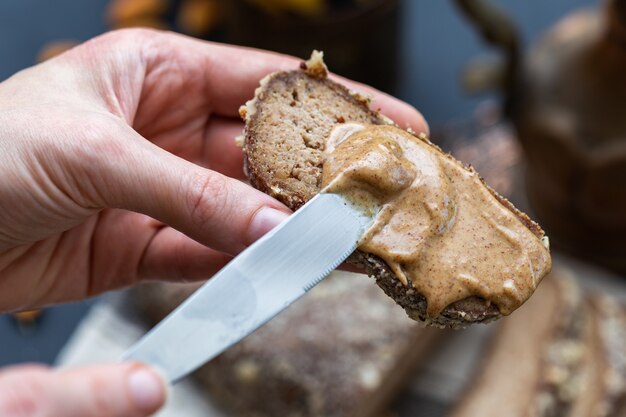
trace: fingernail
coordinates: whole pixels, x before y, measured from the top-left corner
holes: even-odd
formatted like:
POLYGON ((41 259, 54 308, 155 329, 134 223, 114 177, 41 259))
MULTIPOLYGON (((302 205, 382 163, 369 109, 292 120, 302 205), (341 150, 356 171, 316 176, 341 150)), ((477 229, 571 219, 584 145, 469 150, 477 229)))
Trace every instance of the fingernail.
POLYGON ((250 224, 249 235, 249 242, 252 243, 264 235, 273 228, 289 217, 289 215, 284 212, 268 207, 264 207, 255 214, 250 224))
POLYGON ((142 366, 133 370, 128 377, 128 387, 133 401, 138 409, 145 412, 152 412, 161 407, 165 400, 165 386, 164 382, 156 372, 142 366))

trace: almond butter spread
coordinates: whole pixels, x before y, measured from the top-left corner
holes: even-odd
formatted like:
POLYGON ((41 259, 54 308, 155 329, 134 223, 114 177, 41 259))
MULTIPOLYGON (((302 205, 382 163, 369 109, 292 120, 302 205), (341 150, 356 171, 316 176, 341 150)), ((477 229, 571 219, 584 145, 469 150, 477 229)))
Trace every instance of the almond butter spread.
POLYGON ((427 315, 432 318, 438 316, 446 306, 468 297, 477 296, 495 304, 503 315, 509 314, 529 298, 542 278, 551 269, 551 260, 547 244, 530 230, 511 209, 502 204, 484 184, 478 175, 422 139, 394 126, 369 126, 348 123, 337 126, 327 140, 322 181, 323 191, 348 194, 352 201, 369 210, 377 206, 381 207, 373 225, 359 241, 359 250, 382 258, 405 286, 410 284, 427 299, 427 315))

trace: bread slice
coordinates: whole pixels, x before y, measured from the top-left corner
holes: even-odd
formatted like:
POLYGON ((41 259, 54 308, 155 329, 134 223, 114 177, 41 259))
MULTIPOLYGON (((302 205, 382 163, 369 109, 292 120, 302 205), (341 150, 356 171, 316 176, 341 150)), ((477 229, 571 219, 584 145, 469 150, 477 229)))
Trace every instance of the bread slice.
MULTIPOLYGON (((407 379, 443 334, 435 329, 424 328, 404 315, 371 281, 351 273, 336 272, 313 289, 297 302, 254 333, 197 371, 194 375, 203 384, 210 396, 238 415, 249 417, 378 417, 391 400, 400 392, 407 379)), ((194 290, 196 285, 153 284, 139 289, 138 300, 152 322, 157 322, 194 290)))
POLYGON ((587 380, 580 384, 581 388, 577 395, 578 399, 572 410, 571 417, 616 417, 626 415, 626 312, 621 304, 614 298, 608 295, 598 295, 591 298, 590 303, 590 313, 593 330, 589 342, 591 349, 587 363, 587 380))
POLYGON ((588 333, 585 337, 586 343, 586 347, 580 374, 581 378, 579 382, 578 387, 573 394, 578 396, 577 400, 571 405, 569 413, 560 413, 569 417, 598 417, 602 416, 607 417, 608 414, 600 413, 600 409, 599 404, 604 403, 606 388, 605 384, 606 368, 606 356, 605 358, 606 344, 600 334, 600 328, 602 317, 595 303, 589 302, 589 320, 588 333))
POLYGON ((584 337, 585 343, 578 378, 574 385, 569 385, 572 389, 568 396, 573 396, 577 397, 574 401, 569 404, 565 410, 555 410, 555 415, 573 417, 587 417, 594 416, 594 410, 600 398, 602 398, 604 389, 602 381, 603 377, 602 367, 598 364, 603 361, 603 344, 599 337, 598 330, 599 318, 590 302, 587 302, 587 317, 584 337))
POLYGON ((517 417, 566 416, 579 391, 578 383, 583 362, 585 343, 584 337, 588 331, 582 294, 574 280, 569 278, 560 278, 553 274, 547 277, 534 296, 513 315, 502 320, 478 376, 452 413, 452 417, 499 416, 517 417))
MULTIPOLYGON (((245 170, 253 186, 281 201, 295 211, 320 191, 325 140, 334 126, 339 123, 352 122, 367 124, 394 124, 391 120, 370 109, 368 99, 327 78, 327 71, 319 55, 314 54, 310 60, 302 65, 302 70, 274 73, 263 79, 253 99, 240 109, 240 114, 247 124, 241 142, 244 152, 245 170)), ((491 321, 501 316, 496 306, 479 297, 470 297, 449 305, 440 315, 429 319, 426 314, 427 301, 411 284, 404 286, 386 263, 379 257, 356 250, 349 261, 364 267, 367 273, 375 278, 378 285, 416 320, 442 327, 463 327, 470 323, 491 321)), ((501 204, 510 210, 539 238, 544 238, 544 233, 538 225, 516 209, 505 199, 485 185, 501 204)), ((428 140, 424 135, 420 135, 421 139, 443 155, 442 151, 428 140)))
POLYGON ((533 298, 512 317, 503 320, 476 381, 455 408, 452 417, 488 416, 561 417, 616 417, 626 415, 626 309, 613 297, 607 294, 584 297, 573 279, 556 279, 550 275, 533 298))

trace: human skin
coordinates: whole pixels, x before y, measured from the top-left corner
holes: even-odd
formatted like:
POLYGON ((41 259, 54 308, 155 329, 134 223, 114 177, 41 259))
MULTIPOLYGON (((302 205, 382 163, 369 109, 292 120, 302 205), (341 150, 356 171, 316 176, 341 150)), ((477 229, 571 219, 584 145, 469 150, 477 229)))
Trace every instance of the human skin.
MULTIPOLYGON (((233 139, 243 131, 236 109, 252 96, 261 78, 270 72, 297 68, 297 59, 271 53, 205 42, 165 32, 134 29, 107 33, 42 64, 26 69, 0 84, 0 313, 80 299, 147 280, 197 281, 211 276, 230 259, 289 215, 288 208, 244 183, 241 152, 233 139)), ((165 400, 165 388, 156 372, 141 364, 119 364, 71 370, 58 370, 32 365, 0 369, 0 416, 142 416, 152 414, 165 400)), ((374 95, 373 105, 403 127, 427 132, 427 125, 415 108, 367 87, 342 80, 354 89, 374 95)))

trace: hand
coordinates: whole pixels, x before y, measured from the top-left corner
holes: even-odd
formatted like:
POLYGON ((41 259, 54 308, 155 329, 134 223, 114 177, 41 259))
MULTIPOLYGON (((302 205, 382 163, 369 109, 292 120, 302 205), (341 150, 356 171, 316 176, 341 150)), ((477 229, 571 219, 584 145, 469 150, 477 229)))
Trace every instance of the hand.
POLYGON ((159 376, 153 371, 144 366, 135 364, 118 364, 105 366, 94 366, 77 370, 53 370, 40 366, 31 365, 10 367, 0 370, 0 415, 5 417, 141 417, 153 414, 165 401, 165 387, 159 376))
MULTIPOLYGON (((260 79, 271 71, 296 69, 298 61, 291 57, 198 41, 172 34, 143 30, 126 30, 106 34, 42 64, 26 70, 0 84, 0 312, 83 298, 148 279, 196 280, 208 277, 237 253, 289 215, 286 207, 243 183, 242 154, 233 141, 243 128, 237 116, 238 107, 252 96, 260 79)), ((0 371, 0 416, 147 416, 164 402, 164 388, 157 374, 141 365, 121 364, 70 371, 55 371, 37 367, 17 367, 0 371)), ((412 107, 366 87, 342 80, 355 89, 375 95, 374 105, 402 126, 419 131, 428 130, 423 118, 412 107)))
MULTIPOLYGON (((189 280, 206 279, 230 259, 286 217, 289 209, 243 183, 242 153, 233 140, 243 129, 237 114, 238 107, 251 97, 261 77, 272 71, 297 68, 298 60, 280 55, 204 42, 168 33, 137 29, 113 32, 94 39, 54 59, 21 72, 0 85, 0 305, 0 312, 83 298, 148 279, 189 280)), ((352 84, 355 89, 376 94, 375 105, 401 125, 420 131, 426 129, 423 119, 415 109, 386 95, 352 84)))

